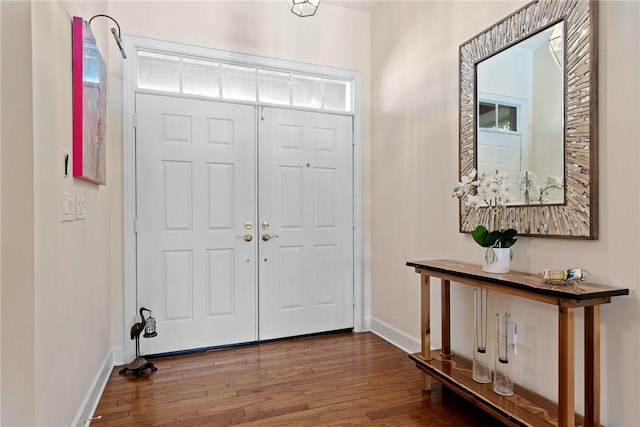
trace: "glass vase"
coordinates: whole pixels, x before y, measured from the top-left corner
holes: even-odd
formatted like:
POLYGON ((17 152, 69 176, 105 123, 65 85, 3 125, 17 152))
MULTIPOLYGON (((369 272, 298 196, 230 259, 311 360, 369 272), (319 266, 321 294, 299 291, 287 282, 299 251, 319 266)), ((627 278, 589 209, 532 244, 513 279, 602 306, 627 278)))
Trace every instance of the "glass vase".
POLYGON ((474 291, 474 316, 473 347, 473 357, 472 374, 474 381, 481 383, 491 383, 491 377, 490 359, 487 346, 487 312, 488 290, 475 288, 474 291))
POLYGON ((508 333, 510 316, 507 312, 502 314, 496 314, 497 327, 496 329, 497 337, 496 359, 494 371, 493 388, 494 392, 503 396, 511 396, 514 392, 513 383, 511 375, 511 361, 509 357, 509 342, 508 333))

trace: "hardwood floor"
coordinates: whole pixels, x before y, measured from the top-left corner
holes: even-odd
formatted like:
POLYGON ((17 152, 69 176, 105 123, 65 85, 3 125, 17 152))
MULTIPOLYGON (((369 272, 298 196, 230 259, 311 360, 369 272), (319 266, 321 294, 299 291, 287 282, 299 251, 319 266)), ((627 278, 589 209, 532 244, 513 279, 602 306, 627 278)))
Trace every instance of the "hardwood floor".
POLYGON ((102 418, 91 423, 96 426, 151 425, 176 426, 333 426, 499 426, 503 425, 452 393, 445 393, 438 387, 430 392, 421 392, 419 371, 405 353, 371 333, 341 333, 273 342, 185 355, 152 359, 158 370, 138 379, 133 375, 123 376, 118 374, 119 368, 114 369, 95 413, 102 418))

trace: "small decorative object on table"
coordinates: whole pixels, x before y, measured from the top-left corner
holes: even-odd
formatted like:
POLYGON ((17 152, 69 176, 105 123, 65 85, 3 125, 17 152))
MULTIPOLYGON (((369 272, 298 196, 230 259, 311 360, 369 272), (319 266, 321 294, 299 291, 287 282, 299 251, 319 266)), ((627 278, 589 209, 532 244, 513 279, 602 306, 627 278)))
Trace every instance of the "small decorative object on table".
POLYGON ((517 231, 512 228, 506 229, 503 223, 506 206, 509 200, 508 193, 511 187, 506 173, 498 172, 494 175, 485 173, 478 174, 475 168, 467 175, 463 175, 460 181, 453 191, 453 196, 463 200, 466 214, 478 208, 487 208, 486 221, 491 231, 484 225, 478 225, 471 234, 475 242, 484 248, 483 271, 493 273, 505 273, 509 272, 512 255, 511 247, 516 243, 517 231))
POLYGON ((554 285, 574 285, 580 282, 588 280, 590 274, 587 270, 579 268, 568 268, 566 269, 544 269, 540 275, 541 278, 544 283, 548 283, 554 285))

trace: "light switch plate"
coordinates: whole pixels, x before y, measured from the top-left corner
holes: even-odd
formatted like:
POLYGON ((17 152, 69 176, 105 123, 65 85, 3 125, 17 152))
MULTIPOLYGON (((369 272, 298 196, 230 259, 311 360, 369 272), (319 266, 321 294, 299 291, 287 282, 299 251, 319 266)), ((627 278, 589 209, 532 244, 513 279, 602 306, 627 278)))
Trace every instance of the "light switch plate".
POLYGON ((86 217, 86 201, 85 197, 77 195, 75 197, 75 219, 78 220, 84 220, 86 217))
POLYGON ((69 193, 63 192, 62 195, 62 221, 73 221, 75 218, 75 199, 74 195, 69 193))

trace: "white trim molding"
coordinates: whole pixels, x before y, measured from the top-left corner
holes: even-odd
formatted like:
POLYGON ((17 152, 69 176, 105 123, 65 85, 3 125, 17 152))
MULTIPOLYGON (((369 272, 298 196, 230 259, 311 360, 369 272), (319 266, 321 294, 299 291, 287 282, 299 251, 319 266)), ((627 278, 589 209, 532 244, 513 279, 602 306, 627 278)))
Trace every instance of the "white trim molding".
POLYGON ((409 354, 419 352, 421 349, 421 344, 419 340, 390 325, 389 325, 372 317, 371 322, 371 332, 388 342, 409 354))
POLYGON ((114 350, 110 349, 107 353, 92 382, 74 419, 71 425, 78 427, 84 427, 90 424, 90 420, 94 415, 94 414, 112 371, 114 366, 113 359, 113 354, 114 350))

